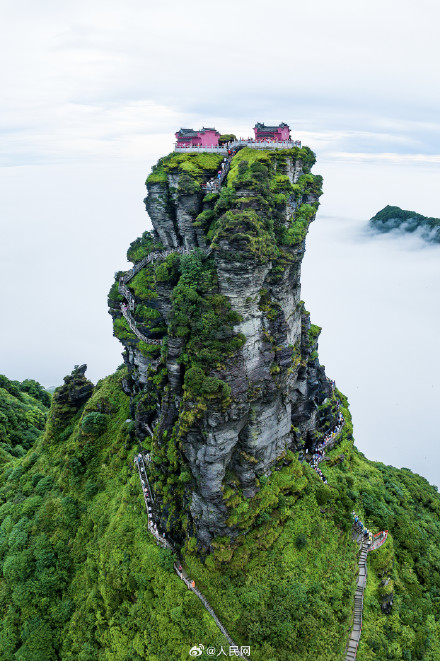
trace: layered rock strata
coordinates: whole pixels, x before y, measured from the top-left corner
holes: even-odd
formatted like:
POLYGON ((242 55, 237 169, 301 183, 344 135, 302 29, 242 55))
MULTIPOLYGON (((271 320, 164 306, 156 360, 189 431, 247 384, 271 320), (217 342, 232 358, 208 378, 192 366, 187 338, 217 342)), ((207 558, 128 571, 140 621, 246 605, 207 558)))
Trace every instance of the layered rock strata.
MULTIPOLYGON (((150 241, 166 249, 182 247, 205 250, 197 257, 213 282, 208 294, 189 281, 194 291, 209 300, 217 294, 233 316, 232 332, 226 328, 225 337, 239 338, 234 348, 208 367, 201 360, 206 347, 200 339, 200 357, 186 355, 196 339, 179 331, 178 293, 188 270, 178 258, 150 271, 155 282, 154 305, 166 327, 162 352, 145 353, 134 337, 122 337, 130 377, 125 386, 133 396, 138 435, 143 438, 147 424, 153 426, 159 492, 179 474, 184 487, 176 486, 175 507, 170 493, 156 499, 164 524, 179 539, 194 532, 201 547, 208 549, 216 536, 235 538, 238 530, 228 522, 230 511, 224 497, 225 488, 232 485, 247 500, 257 494, 260 476, 268 475, 289 449, 294 451, 313 450, 322 431, 334 424, 334 410, 328 405, 332 390, 317 356, 318 327, 312 325, 300 297, 300 273, 308 225, 314 218, 320 193, 321 178, 309 174, 314 158, 309 149, 262 153, 254 164, 245 149, 234 157, 227 183, 219 195, 204 195, 199 187, 213 172, 199 172, 192 178, 178 165, 147 185, 146 206, 153 225, 150 241), (204 385, 198 390, 190 384, 196 369, 204 385)), ((118 320, 117 301, 110 299, 112 316, 118 320)))

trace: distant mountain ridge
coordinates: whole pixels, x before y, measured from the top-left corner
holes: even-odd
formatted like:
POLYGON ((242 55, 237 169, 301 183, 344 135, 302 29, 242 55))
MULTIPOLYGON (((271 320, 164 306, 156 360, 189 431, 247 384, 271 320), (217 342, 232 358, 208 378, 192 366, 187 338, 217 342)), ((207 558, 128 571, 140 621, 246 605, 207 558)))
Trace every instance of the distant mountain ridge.
POLYGON ((420 236, 426 241, 432 243, 440 243, 440 219, 424 216, 416 212, 402 209, 400 207, 388 205, 369 220, 370 227, 379 232, 385 233, 396 230, 412 233, 417 231, 420 236))

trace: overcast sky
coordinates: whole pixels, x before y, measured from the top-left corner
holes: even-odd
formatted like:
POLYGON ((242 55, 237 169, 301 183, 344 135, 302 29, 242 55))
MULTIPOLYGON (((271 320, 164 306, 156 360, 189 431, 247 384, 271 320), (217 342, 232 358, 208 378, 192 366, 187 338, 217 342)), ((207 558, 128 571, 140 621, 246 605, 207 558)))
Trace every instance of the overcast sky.
POLYGON ((439 458, 438 407, 440 251, 412 238, 374 237, 361 233, 367 219, 388 203, 440 218, 438 187, 440 162, 438 5, 431 0, 373 0, 368 3, 345 1, 201 2, 101 1, 3 0, 0 28, 1 72, 1 269, 4 296, 0 371, 14 379, 35 378, 47 386, 59 384, 74 364, 87 362, 92 381, 112 372, 121 361, 121 347, 113 337, 105 299, 115 271, 126 266, 127 245, 150 226, 142 201, 145 194, 144 181, 156 159, 172 149, 176 129, 215 125, 220 131, 248 135, 256 121, 289 123, 295 136, 317 153, 316 173, 324 174, 324 195, 318 218, 310 232, 303 274, 303 296, 315 322, 323 326, 320 357, 352 403, 357 444, 369 457, 413 468, 440 484, 434 468, 439 458))

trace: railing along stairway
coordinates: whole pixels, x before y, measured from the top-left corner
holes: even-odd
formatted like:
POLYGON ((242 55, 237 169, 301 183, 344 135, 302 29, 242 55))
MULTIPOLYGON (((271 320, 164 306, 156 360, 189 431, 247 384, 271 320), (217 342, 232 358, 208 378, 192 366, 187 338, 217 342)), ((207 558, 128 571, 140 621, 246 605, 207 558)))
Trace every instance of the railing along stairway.
MULTIPOLYGON (((154 521, 153 509, 154 499, 154 495, 148 478, 147 465, 150 461, 150 455, 142 452, 134 460, 137 465, 142 487, 148 520, 148 530, 156 538, 156 543, 162 547, 171 551, 177 558, 177 562, 174 562, 173 566, 177 575, 185 584, 199 599, 231 646, 237 648, 235 655, 241 658, 245 658, 241 653, 236 645, 205 596, 196 588, 194 580, 190 579, 183 568, 182 561, 179 557, 174 546, 169 539, 166 539, 165 535, 160 532, 157 525, 154 521)), ((146 426, 151 436, 154 435, 150 427, 146 426)))
MULTIPOLYGON (((158 340, 147 337, 138 329, 135 319, 131 313, 135 310, 136 304, 136 300, 126 284, 143 268, 148 264, 158 260, 162 260, 172 254, 178 254, 183 255, 191 253, 191 249, 182 246, 162 251, 154 251, 135 264, 132 268, 119 278, 118 289, 119 293, 124 297, 127 303, 120 303, 121 312, 133 333, 142 341, 148 344, 158 345, 162 345, 162 340, 158 340)), ((228 155, 224 162, 224 166, 219 177, 214 182, 201 185, 202 190, 212 192, 218 192, 223 184, 229 171, 234 152, 228 155)))

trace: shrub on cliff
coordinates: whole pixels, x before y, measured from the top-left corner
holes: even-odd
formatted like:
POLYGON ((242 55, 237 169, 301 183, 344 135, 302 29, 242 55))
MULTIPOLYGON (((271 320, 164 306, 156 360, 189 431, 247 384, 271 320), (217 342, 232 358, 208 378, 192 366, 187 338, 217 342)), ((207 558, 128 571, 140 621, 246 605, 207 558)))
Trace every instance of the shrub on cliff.
POLYGON ((121 317, 114 319, 113 325, 115 337, 122 340, 131 340, 136 341, 136 336, 131 330, 125 318, 121 317))
MULTIPOLYGON (((148 177, 146 181, 147 186, 158 184, 166 185, 168 182, 168 174, 177 174, 189 176, 194 181, 200 184, 208 178, 216 175, 224 156, 220 154, 205 152, 195 153, 197 152, 180 153, 174 152, 158 160, 160 161, 152 168, 152 172, 148 177)), ((200 192, 200 185, 197 190, 200 192)))
POLYGON ((83 419, 81 425, 82 429, 85 434, 96 435, 103 433, 107 423, 107 415, 94 411, 87 414, 83 419))
POLYGON ((305 203, 300 206, 295 219, 283 233, 282 241, 287 245, 293 246, 301 243, 305 239, 310 222, 316 211, 316 207, 305 203))
POLYGON ((188 398, 207 397, 217 397, 226 398, 230 396, 230 387, 227 383, 220 379, 213 377, 206 376, 204 370, 196 365, 195 365, 185 372, 184 390, 188 398))
POLYGON ((232 353, 243 343, 243 339, 233 332, 233 324, 239 320, 239 315, 233 311, 226 297, 216 293, 209 294, 203 283, 205 279, 209 282, 209 272, 200 274, 199 287, 195 285, 191 286, 185 283, 185 278, 175 287, 172 298, 173 304, 172 315, 170 321, 170 331, 178 337, 185 338, 186 342, 182 356, 182 362, 190 368, 192 360, 202 364, 206 370, 210 370, 225 357, 232 353))
POLYGON ((221 134, 219 138, 219 145, 222 145, 228 142, 230 142, 236 140, 236 136, 233 134, 221 134))
POLYGON ((139 237, 131 243, 127 251, 127 259, 133 263, 138 262, 154 250, 160 250, 164 248, 160 243, 155 241, 153 235, 150 231, 146 231, 139 237))
POLYGON ((180 195, 190 195, 200 193, 200 183, 192 178, 192 177, 186 174, 182 174, 179 178, 177 193, 180 195))
POLYGON ((274 238, 273 227, 269 220, 262 219, 260 215, 253 210, 230 210, 225 213, 217 222, 214 227, 211 246, 215 249, 221 249, 221 243, 223 239, 228 241, 228 249, 232 247, 239 253, 247 254, 251 257, 256 258, 262 263, 264 263, 278 254, 278 249, 274 238))

